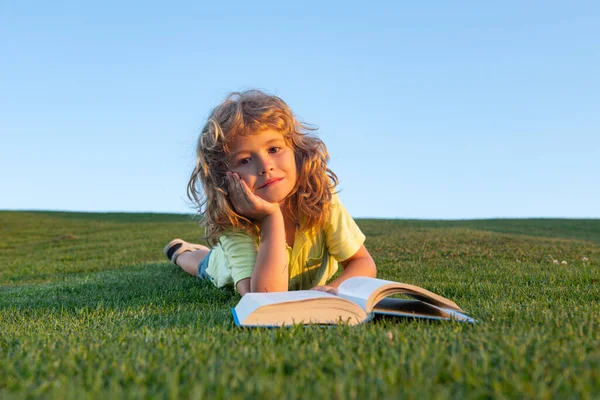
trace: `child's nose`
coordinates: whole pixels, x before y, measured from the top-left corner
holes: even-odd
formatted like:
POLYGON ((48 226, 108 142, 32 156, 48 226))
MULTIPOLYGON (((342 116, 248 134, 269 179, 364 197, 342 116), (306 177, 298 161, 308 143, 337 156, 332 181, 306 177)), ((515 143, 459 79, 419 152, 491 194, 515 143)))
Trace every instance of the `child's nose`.
POLYGON ((263 175, 267 173, 268 172, 273 170, 273 167, 271 166, 266 166, 262 168, 260 174, 263 175))
POLYGON ((265 174, 269 171, 272 171, 273 169, 273 165, 270 159, 266 158, 264 159, 262 159, 260 165, 259 164, 259 169, 260 175, 264 175, 265 174))

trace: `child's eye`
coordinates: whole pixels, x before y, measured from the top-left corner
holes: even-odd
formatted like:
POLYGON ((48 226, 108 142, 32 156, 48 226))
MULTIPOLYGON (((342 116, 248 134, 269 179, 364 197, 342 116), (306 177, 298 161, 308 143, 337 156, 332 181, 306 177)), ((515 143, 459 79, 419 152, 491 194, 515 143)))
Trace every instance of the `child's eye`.
POLYGON ((239 161, 240 166, 241 165, 245 165, 249 163, 250 162, 250 158, 244 158, 239 161))
POLYGON ((280 147, 272 147, 268 149, 269 153, 277 153, 280 149, 280 147))

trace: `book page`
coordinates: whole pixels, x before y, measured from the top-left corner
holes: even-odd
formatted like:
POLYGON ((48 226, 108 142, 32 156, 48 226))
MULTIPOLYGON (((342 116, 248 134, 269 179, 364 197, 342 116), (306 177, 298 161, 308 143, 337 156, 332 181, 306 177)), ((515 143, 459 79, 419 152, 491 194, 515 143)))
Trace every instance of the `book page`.
POLYGON ((334 295, 323 292, 310 290, 302 291, 261 293, 248 293, 244 295, 236 307, 231 310, 237 326, 286 326, 296 324, 324 324, 347 323, 351 325, 366 322, 370 316, 356 304, 334 295))
POLYGON ((342 282, 338 288, 338 295, 345 298, 348 297, 358 299, 364 299, 363 303, 375 292, 381 287, 394 282, 382 280, 374 278, 364 277, 354 277, 342 282))
POLYGON ((299 291, 278 292, 262 293, 248 293, 244 295, 236 306, 235 311, 240 321, 243 321, 256 310, 261 307, 272 304, 288 303, 320 298, 337 298, 337 296, 324 292, 313 290, 303 290, 299 291))
POLYGON ((363 277, 353 277, 343 282, 338 289, 338 295, 356 302, 362 306, 367 312, 371 312, 374 305, 384 298, 394 294, 401 293, 417 299, 434 305, 452 309, 458 311, 463 311, 454 302, 418 286, 373 278, 363 277))
POLYGON ((373 310, 376 313, 386 314, 390 315, 411 316, 419 317, 421 316, 438 317, 448 319, 450 318, 450 314, 442 309, 418 300, 412 300, 392 298, 385 298, 376 304, 373 310))
POLYGON ((259 306, 270 304, 279 303, 293 302, 317 298, 336 297, 336 296, 328 293, 315 290, 300 290, 296 291, 279 292, 259 293, 255 292, 253 293, 248 293, 253 302, 259 306))
POLYGON ((467 315, 454 310, 435 306, 418 300, 409 300, 393 298, 385 298, 377 303, 374 307, 373 311, 377 314, 416 318, 424 318, 438 320, 452 320, 473 323, 477 321, 467 315))

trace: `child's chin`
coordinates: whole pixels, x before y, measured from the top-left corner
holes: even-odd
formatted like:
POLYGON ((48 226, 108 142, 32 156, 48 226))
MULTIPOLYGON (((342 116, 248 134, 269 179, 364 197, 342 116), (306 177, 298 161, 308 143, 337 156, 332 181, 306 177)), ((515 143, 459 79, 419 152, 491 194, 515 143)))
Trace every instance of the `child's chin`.
POLYGON ((265 200, 271 203, 280 203, 285 200, 285 196, 275 195, 269 195, 271 196, 267 196, 261 197, 265 200))
POLYGON ((269 191, 265 191, 261 193, 256 193, 258 196, 267 201, 271 203, 280 203, 284 201, 285 201, 289 194, 290 193, 287 193, 283 190, 273 190, 269 191))
POLYGON ((271 196, 267 198, 263 198, 267 201, 271 203, 279 203, 284 200, 283 199, 279 197, 271 196))

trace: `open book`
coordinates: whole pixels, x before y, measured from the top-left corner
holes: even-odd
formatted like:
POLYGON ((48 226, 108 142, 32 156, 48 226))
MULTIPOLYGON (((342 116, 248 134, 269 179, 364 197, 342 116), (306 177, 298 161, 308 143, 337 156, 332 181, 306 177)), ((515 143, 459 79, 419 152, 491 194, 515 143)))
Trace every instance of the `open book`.
POLYGON ((250 327, 262 327, 285 326, 299 324, 327 324, 346 323, 352 325, 368 322, 376 314, 415 318, 422 318, 438 320, 452 320, 464 322, 475 322, 475 320, 467 315, 452 301, 422 288, 413 285, 366 277, 353 277, 345 281, 339 286, 337 295, 311 290, 264 293, 246 293, 232 311, 236 325, 250 327), (392 298, 396 293, 410 297, 411 299, 392 298))

